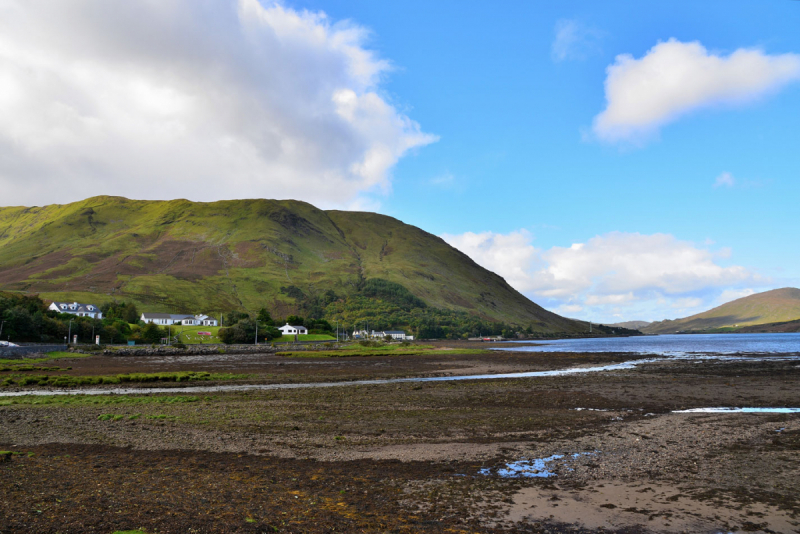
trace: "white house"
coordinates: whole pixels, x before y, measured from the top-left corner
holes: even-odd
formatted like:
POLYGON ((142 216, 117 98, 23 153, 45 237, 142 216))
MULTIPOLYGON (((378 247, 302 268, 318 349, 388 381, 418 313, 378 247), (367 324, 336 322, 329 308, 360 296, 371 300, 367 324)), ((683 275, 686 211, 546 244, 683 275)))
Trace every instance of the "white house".
POLYGON ((383 338, 389 336, 395 340, 413 340, 413 336, 408 335, 403 331, 372 331, 371 337, 376 338, 383 338))
POLYGON ((140 320, 146 323, 151 323, 159 325, 170 325, 174 324, 171 314, 155 313, 142 313, 140 320))
POLYGON ((194 316, 199 323, 204 326, 218 326, 218 321, 212 317, 202 314, 194 316))
POLYGON ((306 327, 302 326, 295 326, 287 324, 279 328, 283 335, 307 335, 308 331, 306 327))
POLYGON ((388 335, 389 336, 393 339, 398 340, 406 340, 408 336, 407 337, 404 331, 384 331, 383 333, 382 331, 383 337, 384 337, 388 335))
POLYGON ((140 320, 146 323, 152 323, 160 325, 174 325, 178 324, 186 326, 218 326, 218 321, 211 317, 201 314, 197 315, 179 314, 149 313, 142 313, 140 320))
POLYGON ((97 319, 102 319, 102 312, 95 306, 91 304, 82 304, 75 302, 71 303, 59 302, 53 302, 48 309, 61 313, 67 313, 79 316, 85 316, 97 319))

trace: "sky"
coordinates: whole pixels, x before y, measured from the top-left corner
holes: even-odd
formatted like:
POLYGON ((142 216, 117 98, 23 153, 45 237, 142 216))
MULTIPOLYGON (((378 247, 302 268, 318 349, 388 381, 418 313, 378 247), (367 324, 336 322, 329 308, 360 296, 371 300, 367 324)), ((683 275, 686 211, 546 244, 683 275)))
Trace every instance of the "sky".
POLYGON ((565 316, 606 323, 684 317, 755 292, 800 284, 800 249, 797 239, 800 187, 800 0, 695 1, 427 2, 216 0, 141 0, 119 3, 96 0, 0 0, 0 205, 45 205, 107 194, 143 199, 295 198, 328 209, 379 211, 442 237, 539 304, 565 316))

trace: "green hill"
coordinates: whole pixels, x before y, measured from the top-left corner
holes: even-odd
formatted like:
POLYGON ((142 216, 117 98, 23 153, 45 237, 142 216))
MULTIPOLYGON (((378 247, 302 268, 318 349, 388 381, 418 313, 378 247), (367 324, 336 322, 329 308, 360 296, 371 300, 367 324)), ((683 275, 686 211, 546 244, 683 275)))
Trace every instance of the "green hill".
POLYGON ((704 331, 724 329, 733 330, 743 327, 773 323, 780 323, 800 319, 800 289, 794 288, 781 288, 748 296, 727 303, 708 311, 687 318, 654 322, 641 330, 646 333, 669 333, 693 331, 704 331))
POLYGON ((254 312, 265 306, 276 318, 295 314, 353 321, 376 319, 389 309, 434 320, 439 312, 519 325, 539 333, 582 332, 585 326, 544 310, 510 287, 507 283, 437 237, 387 216, 370 213, 320 210, 304 202, 255 199, 201 203, 186 201, 141 201, 104 196, 64 205, 0 208, 0 290, 37 292, 46 299, 100 303, 111 300, 132 300, 144 312, 223 312, 236 309, 254 312))

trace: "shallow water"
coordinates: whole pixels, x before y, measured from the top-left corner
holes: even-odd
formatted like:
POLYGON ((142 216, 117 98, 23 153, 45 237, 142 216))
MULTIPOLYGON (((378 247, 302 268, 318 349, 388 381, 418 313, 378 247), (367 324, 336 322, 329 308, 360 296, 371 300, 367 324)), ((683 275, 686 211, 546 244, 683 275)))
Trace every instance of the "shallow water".
POLYGON ((353 381, 286 384, 255 384, 204 386, 183 386, 155 388, 124 388, 116 387, 61 390, 37 390, 0 392, 0 397, 14 397, 30 395, 94 395, 117 394, 124 395, 166 393, 205 393, 314 388, 391 384, 398 383, 501 379, 529 378, 548 377, 632 369, 638 366, 656 362, 680 360, 701 362, 713 360, 747 362, 770 360, 775 361, 800 361, 800 354, 783 354, 779 356, 735 356, 728 354, 681 354, 628 361, 600 366, 576 367, 554 370, 496 374, 466 375, 431 377, 361 380, 353 381))
MULTIPOLYGON (((546 464, 564 457, 564 455, 555 454, 545 458, 533 459, 524 459, 508 463, 503 467, 498 469, 486 468, 479 470, 477 474, 484 475, 491 475, 495 474, 503 478, 546 478, 555 476, 555 473, 549 471, 546 464)), ((575 453, 571 455, 574 458, 597 453, 588 452, 590 453, 575 453)))
POLYGON ((549 457, 529 460, 524 459, 514 462, 507 463, 504 468, 495 470, 488 468, 481 469, 478 473, 482 475, 490 475, 495 474, 504 478, 546 478, 556 475, 547 469, 546 464, 551 461, 563 458, 563 455, 556 454, 549 457))
POLYGON ((757 354, 800 353, 800 333, 777 333, 775 334, 709 334, 638 336, 621 338, 598 338, 554 340, 531 346, 529 341, 517 341, 503 342, 500 347, 493 347, 494 350, 503 350, 527 352, 627 352, 643 354, 678 355, 715 353, 720 354, 757 354), (515 346, 525 342, 527 346, 515 346))
POLYGON ((162 388, 91 388, 75 390, 40 390, 30 391, 0 392, 0 397, 11 397, 29 395, 68 395, 81 394, 88 395, 121 394, 127 395, 136 394, 163 393, 203 393, 235 391, 268 390, 333 387, 364 385, 374 385, 415 382, 427 382, 519 378, 559 376, 625 369, 629 369, 645 362, 653 362, 657 359, 624 362, 601 366, 572 368, 557 370, 514 373, 429 377, 367 380, 289 384, 261 384, 239 385, 201 386, 182 386, 162 388))
POLYGON ((759 408, 747 407, 707 407, 673 411, 672 413, 758 413, 781 414, 785 414, 800 413, 800 408, 788 407, 777 408, 763 407, 759 408))

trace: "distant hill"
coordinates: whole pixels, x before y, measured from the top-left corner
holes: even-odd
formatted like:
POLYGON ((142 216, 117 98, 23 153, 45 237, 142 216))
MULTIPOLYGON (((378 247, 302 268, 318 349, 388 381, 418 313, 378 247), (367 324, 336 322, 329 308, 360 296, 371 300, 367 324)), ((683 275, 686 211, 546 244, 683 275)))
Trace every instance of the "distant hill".
POLYGON ((782 288, 755 294, 735 300, 705 312, 687 318, 654 322, 641 330, 646 333, 670 333, 692 331, 712 331, 721 329, 734 330, 739 328, 770 323, 781 323, 800 319, 800 289, 794 288, 782 288))
POLYGON ((793 333, 800 332, 800 319, 792 321, 773 323, 768 323, 737 328, 735 331, 738 333, 793 333))
POLYGON ((605 326, 621 328, 625 328, 633 330, 640 330, 646 327, 652 323, 645 321, 626 321, 612 324, 606 324, 605 326))
POLYGON ((255 199, 199 203, 187 201, 141 201, 103 196, 63 205, 0 208, 0 290, 35 292, 48 299, 97 303, 112 300, 132 300, 143 310, 158 312, 222 312, 236 309, 254 312, 265 306, 275 317, 302 314, 376 323, 392 309, 441 329, 454 313, 482 320, 515 324, 537 333, 584 333, 586 326, 545 310, 509 286, 503 278, 485 269, 440 238, 390 217, 373 213, 321 210, 305 202, 255 199), (445 310, 452 314, 443 318, 434 311, 445 310))

